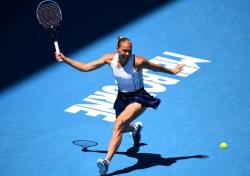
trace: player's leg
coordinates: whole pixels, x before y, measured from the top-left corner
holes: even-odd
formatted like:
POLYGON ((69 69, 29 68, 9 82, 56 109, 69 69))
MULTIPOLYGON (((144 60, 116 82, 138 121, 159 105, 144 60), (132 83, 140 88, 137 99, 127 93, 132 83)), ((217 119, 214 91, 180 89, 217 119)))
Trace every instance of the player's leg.
POLYGON ((143 113, 146 109, 147 108, 142 108, 140 112, 136 115, 134 119, 133 119, 125 125, 124 129, 123 129, 122 133, 133 132, 135 132, 137 127, 137 125, 135 124, 131 124, 131 122, 143 113))
POLYGON ((122 140, 122 133, 125 129, 134 119, 138 117, 138 115, 139 113, 140 115, 144 108, 141 104, 137 103, 133 103, 129 105, 128 105, 122 113, 117 117, 113 130, 113 134, 109 145, 108 152, 106 158, 107 160, 111 160, 114 154, 117 150, 122 140))
MULTIPOLYGON (((127 124, 122 132, 123 133, 125 133, 130 132, 133 139, 134 145, 135 146, 139 145, 141 138, 141 131, 143 126, 142 122, 139 121, 135 123, 128 122, 130 123, 127 123, 127 124)), ((137 115, 134 119, 135 119, 143 113, 146 109, 147 108, 143 108, 137 115)))
POLYGON ((122 133, 127 126, 137 117, 139 116, 137 115, 142 113, 140 112, 144 109, 141 104, 137 103, 133 103, 129 105, 128 105, 122 113, 117 117, 113 130, 113 134, 111 140, 109 144, 108 152, 105 159, 106 160, 100 159, 97 161, 97 165, 99 168, 99 173, 103 175, 107 173, 108 169, 109 161, 110 161, 117 150, 122 140, 122 133))

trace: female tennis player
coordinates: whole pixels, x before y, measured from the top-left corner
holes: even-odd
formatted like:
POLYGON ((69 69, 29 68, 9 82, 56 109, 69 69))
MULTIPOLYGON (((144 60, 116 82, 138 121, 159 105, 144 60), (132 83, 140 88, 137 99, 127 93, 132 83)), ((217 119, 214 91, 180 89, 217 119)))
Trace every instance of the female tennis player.
POLYGON ((118 84, 118 94, 116 100, 114 104, 114 108, 116 113, 116 121, 113 130, 113 134, 110 141, 108 151, 105 159, 98 159, 97 164, 98 168, 101 175, 105 175, 107 173, 109 164, 111 160, 121 143, 122 139, 122 133, 131 132, 134 141, 134 145, 138 145, 140 141, 141 137, 142 123, 138 122, 133 124, 131 122, 134 120, 148 108, 148 107, 156 109, 160 103, 160 99, 152 96, 144 90, 143 77, 142 70, 143 68, 166 73, 172 74, 176 74, 180 72, 185 65, 183 64, 179 64, 173 69, 169 69, 164 67, 159 64, 153 63, 149 61, 143 57, 132 54, 132 43, 130 39, 125 37, 119 37, 117 44, 117 49, 116 53, 110 53, 106 54, 99 59, 88 63, 79 62, 65 56, 61 53, 56 53, 55 58, 59 61, 63 61, 74 68, 84 72, 92 71, 101 67, 107 64, 112 68, 113 74, 118 84))

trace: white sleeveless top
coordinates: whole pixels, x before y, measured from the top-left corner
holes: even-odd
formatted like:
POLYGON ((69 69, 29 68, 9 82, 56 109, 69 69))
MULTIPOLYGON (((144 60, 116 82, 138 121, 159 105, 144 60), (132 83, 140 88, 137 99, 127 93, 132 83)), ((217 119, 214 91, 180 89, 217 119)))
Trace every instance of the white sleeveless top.
POLYGON ((134 63, 135 55, 131 54, 129 59, 126 65, 120 68, 117 67, 118 57, 118 53, 116 53, 110 65, 112 69, 113 73, 114 76, 118 84, 118 87, 119 91, 126 92, 133 92, 143 87, 143 79, 142 70, 136 71, 134 67, 134 63))

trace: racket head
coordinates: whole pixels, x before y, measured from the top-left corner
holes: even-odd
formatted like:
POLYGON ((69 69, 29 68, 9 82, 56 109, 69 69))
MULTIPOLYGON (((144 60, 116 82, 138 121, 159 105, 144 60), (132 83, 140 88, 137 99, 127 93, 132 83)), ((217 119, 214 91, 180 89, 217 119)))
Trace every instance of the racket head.
POLYGON ((83 152, 84 151, 87 151, 87 148, 95 146, 99 145, 98 144, 97 142, 88 140, 76 140, 72 142, 73 144, 78 146, 82 147, 83 152))
POLYGON ((55 33, 59 26, 60 26, 62 19, 62 14, 61 10, 59 6, 55 1, 49 0, 45 0, 41 2, 40 2, 36 10, 36 15, 40 25, 46 30, 51 33, 55 33))

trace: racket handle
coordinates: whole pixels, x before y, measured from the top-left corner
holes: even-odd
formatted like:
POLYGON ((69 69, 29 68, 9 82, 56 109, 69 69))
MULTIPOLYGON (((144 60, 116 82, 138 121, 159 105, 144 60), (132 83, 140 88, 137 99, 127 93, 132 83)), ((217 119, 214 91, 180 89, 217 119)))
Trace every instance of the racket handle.
MULTIPOLYGON (((56 54, 60 53, 60 51, 59 46, 57 41, 54 41, 55 51, 56 49, 56 54)), ((58 60, 60 62, 63 60, 58 60)))

